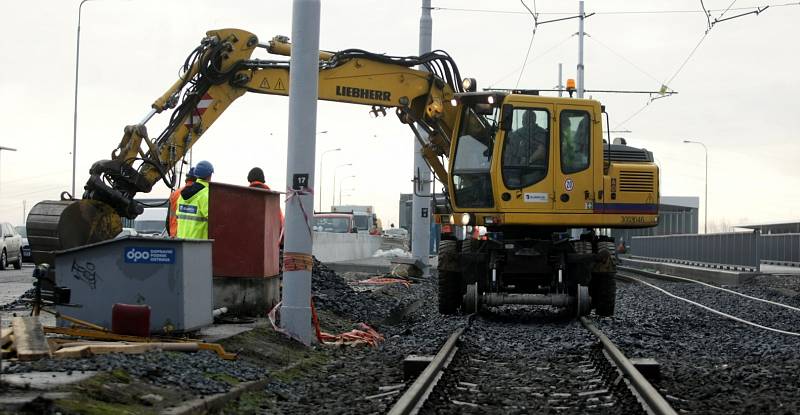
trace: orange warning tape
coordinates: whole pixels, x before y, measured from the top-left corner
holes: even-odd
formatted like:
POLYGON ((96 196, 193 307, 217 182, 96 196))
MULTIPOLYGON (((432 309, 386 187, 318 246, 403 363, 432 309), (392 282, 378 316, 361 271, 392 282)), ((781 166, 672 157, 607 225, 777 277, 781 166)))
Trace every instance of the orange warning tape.
MULTIPOLYGON (((312 324, 314 328, 316 337, 320 343, 327 345, 349 345, 353 346, 361 344, 366 344, 375 347, 385 338, 382 335, 364 323, 358 323, 359 329, 355 329, 345 333, 334 335, 321 331, 318 316, 312 299, 310 303, 312 314, 312 324)), ((289 332, 279 327, 277 323, 278 315, 281 304, 280 302, 269 311, 268 316, 273 329, 290 337, 294 337, 289 332)))
POLYGON ((357 284, 377 285, 381 285, 397 283, 403 284, 406 287, 410 287, 410 281, 400 278, 382 277, 374 277, 364 280, 358 281, 357 284))
POLYGON ((283 271, 313 271, 313 259, 312 255, 300 253, 284 252, 283 257, 283 271))

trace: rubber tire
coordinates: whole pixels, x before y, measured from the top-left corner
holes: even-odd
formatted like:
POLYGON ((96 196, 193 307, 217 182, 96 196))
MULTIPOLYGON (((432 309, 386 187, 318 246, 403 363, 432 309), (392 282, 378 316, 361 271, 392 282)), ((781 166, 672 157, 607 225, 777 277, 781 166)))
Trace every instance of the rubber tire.
POLYGON ((14 269, 18 270, 22 268, 22 258, 23 254, 21 249, 20 249, 17 260, 14 262, 12 264, 14 268, 14 269))
POLYGON ((592 305, 595 310, 597 315, 605 317, 609 317, 614 315, 616 294, 616 281, 613 274, 601 273, 597 273, 592 276, 590 295, 592 296, 592 305))
POLYGON ((7 255, 6 251, 4 248, 1 255, 0 253, 0 270, 4 270, 8 268, 7 255))
MULTIPOLYGON (((461 282, 460 273, 448 270, 444 270, 440 268, 438 271, 438 309, 441 314, 450 315, 456 314, 462 299, 460 294, 461 282)), ((443 264, 442 257, 446 255, 458 256, 458 245, 457 241, 451 240, 442 240, 439 244, 438 253, 440 266, 443 264)))

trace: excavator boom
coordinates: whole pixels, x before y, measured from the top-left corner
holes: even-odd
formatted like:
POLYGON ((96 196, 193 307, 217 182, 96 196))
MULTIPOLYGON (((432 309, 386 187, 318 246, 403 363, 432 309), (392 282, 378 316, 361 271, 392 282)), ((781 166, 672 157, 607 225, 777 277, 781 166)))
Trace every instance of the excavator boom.
MULTIPOLYGON (((81 200, 70 199, 52 202, 44 212, 33 210, 33 243, 40 242, 34 251, 47 252, 112 238, 121 228, 119 218, 107 218, 111 213, 133 219, 144 210, 134 199, 137 193, 148 193, 159 180, 171 188, 175 188, 177 177, 176 167, 192 147, 235 100, 247 92, 275 95, 289 95, 289 60, 250 59, 255 49, 262 48, 275 55, 290 56, 291 45, 285 36, 276 36, 266 44, 261 44, 255 34, 239 29, 210 30, 185 60, 178 80, 153 102, 151 110, 140 123, 125 127, 122 139, 108 159, 94 163, 81 200), (168 125, 157 137, 149 137, 145 124, 155 115, 172 109, 168 125), (87 212, 81 220, 55 220, 73 204, 83 206, 76 211, 87 212), (79 238, 65 239, 64 234, 74 234, 71 224, 96 230, 79 238), (37 229, 48 236, 37 239, 37 229)), ((319 99, 370 106, 373 116, 386 115, 386 108, 394 108, 401 122, 415 126, 412 130, 423 144, 423 150, 434 172, 443 180, 448 175, 441 158, 448 156, 456 108, 444 105, 461 89, 460 76, 451 58, 443 52, 436 52, 417 57, 395 57, 354 49, 337 52, 320 52, 319 77, 319 99), (423 66, 427 71, 414 68, 423 66)))

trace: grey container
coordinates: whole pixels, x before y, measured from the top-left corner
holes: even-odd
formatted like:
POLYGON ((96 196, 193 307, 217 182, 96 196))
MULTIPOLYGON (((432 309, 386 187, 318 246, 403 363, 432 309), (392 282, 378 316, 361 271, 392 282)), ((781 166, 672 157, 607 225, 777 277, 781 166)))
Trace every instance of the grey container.
MULTIPOLYGON (((192 331, 211 324, 213 320, 212 265, 211 259, 212 241, 138 237, 130 236, 56 252, 56 284, 71 288, 71 303, 81 307, 57 306, 58 312, 111 329, 112 307, 115 303, 134 304, 146 304, 151 307, 150 326, 151 333, 178 332, 192 331)), ((67 326, 67 322, 60 320, 58 325, 67 326)))

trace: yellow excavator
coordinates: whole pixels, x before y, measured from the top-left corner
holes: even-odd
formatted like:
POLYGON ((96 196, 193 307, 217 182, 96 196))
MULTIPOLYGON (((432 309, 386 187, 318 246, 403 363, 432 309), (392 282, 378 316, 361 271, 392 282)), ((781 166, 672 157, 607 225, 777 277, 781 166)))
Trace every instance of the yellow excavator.
MULTIPOLYGON (((614 240, 602 234, 606 229, 651 227, 657 224, 660 176, 650 151, 612 143, 603 136, 604 107, 594 100, 539 96, 537 91, 502 90, 478 91, 475 79, 462 78, 453 59, 443 51, 403 57, 373 53, 358 49, 347 49, 336 52, 319 52, 319 99, 370 106, 371 115, 384 115, 391 107, 421 143, 423 155, 444 190, 435 196, 435 221, 443 225, 438 254, 439 311, 446 314, 476 312, 480 307, 513 304, 549 305, 566 308, 577 316, 594 310, 601 315, 614 314, 614 240), (466 227, 485 227, 485 234, 474 238, 458 233, 466 227)), ((289 38, 278 36, 264 44, 252 33, 237 29, 210 30, 184 61, 179 79, 158 99, 142 122, 125 127, 123 138, 108 160, 94 162, 81 200, 62 193, 62 200, 40 202, 30 211, 27 226, 35 262, 52 262, 53 252, 112 238, 121 231, 121 217, 134 219, 144 208, 133 197, 150 191, 159 180, 172 189, 177 183, 177 168, 194 143, 203 135, 234 100, 247 92, 276 95, 289 95, 289 61, 250 58, 257 47, 273 55, 291 56, 289 38), (170 111, 169 125, 156 137, 149 137, 145 125, 155 114, 170 111)))

